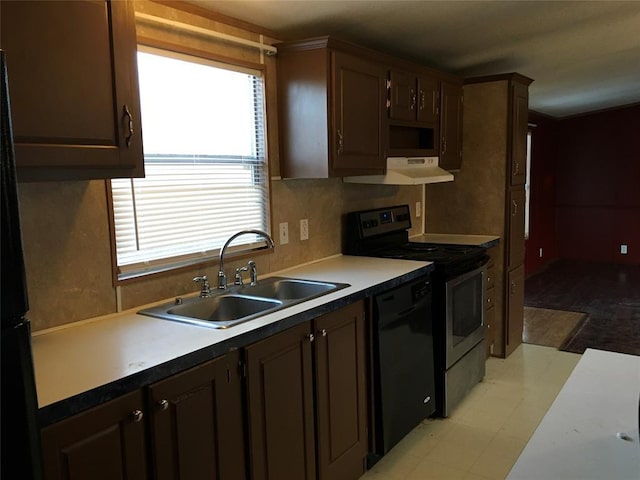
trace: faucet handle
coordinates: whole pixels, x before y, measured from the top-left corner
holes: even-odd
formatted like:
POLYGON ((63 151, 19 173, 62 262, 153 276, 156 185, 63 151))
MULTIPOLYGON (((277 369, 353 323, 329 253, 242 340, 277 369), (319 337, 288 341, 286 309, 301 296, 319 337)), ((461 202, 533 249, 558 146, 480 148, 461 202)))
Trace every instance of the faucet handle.
POLYGON ((193 281, 197 283, 201 283, 201 288, 200 297, 207 297, 211 295, 211 291, 207 276, 203 275, 204 276, 200 276, 193 278, 193 281))
POLYGON ((246 266, 242 267, 236 268, 235 272, 234 281, 234 285, 240 285, 240 286, 244 285, 243 283, 242 272, 248 271, 248 268, 249 267, 246 266))

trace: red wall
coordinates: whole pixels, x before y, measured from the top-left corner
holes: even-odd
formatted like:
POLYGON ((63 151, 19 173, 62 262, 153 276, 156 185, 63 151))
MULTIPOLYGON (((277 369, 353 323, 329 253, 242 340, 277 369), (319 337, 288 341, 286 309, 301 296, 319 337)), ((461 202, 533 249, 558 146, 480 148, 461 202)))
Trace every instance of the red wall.
POLYGON ((640 105, 636 105, 559 120, 530 113, 530 122, 539 124, 533 132, 531 185, 531 234, 527 242, 526 267, 528 275, 554 258, 573 259, 599 262, 640 264, 640 105), (620 255, 620 244, 628 244, 628 255, 620 255), (545 250, 542 260, 537 256, 540 245, 545 250))
POLYGON ((558 257, 555 219, 556 219, 555 207, 556 197, 555 192, 556 176, 555 171, 557 154, 556 150, 557 146, 558 120, 530 111, 529 122, 536 126, 531 128, 532 134, 530 188, 530 226, 529 237, 525 243, 526 247, 525 266, 527 274, 536 270, 546 263, 558 257), (538 254, 542 247, 542 257, 538 254))

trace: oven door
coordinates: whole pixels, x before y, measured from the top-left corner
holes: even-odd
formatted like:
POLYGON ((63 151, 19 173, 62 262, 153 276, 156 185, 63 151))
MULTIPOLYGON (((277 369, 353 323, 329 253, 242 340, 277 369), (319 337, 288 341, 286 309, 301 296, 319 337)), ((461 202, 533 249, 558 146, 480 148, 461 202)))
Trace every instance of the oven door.
POLYGON ((448 280, 445 287, 446 295, 446 370, 453 365, 484 338, 484 314, 486 265, 448 280))

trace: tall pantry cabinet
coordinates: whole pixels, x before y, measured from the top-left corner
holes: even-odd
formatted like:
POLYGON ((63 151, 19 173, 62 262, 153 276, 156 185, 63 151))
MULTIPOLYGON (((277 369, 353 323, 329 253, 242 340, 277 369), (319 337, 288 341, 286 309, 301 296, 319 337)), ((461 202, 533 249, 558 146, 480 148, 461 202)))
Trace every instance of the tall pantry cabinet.
POLYGON ((500 243, 492 249, 491 255, 494 262, 492 284, 494 288, 491 298, 491 315, 487 315, 487 338, 490 354, 506 358, 522 341, 524 294, 524 248, 525 188, 528 105, 528 87, 533 80, 516 73, 495 76, 466 79, 464 85, 464 112, 463 139, 464 167, 455 176, 454 182, 428 185, 426 189, 426 230, 430 233, 450 233, 494 235, 500 237, 500 243))

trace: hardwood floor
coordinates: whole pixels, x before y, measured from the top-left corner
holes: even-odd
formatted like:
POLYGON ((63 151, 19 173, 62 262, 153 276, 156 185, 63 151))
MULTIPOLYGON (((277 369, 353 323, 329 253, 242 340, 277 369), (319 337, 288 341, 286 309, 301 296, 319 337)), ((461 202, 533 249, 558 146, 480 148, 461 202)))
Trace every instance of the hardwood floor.
POLYGON ((563 350, 579 353, 583 353, 586 348, 591 348, 640 355, 640 265, 622 265, 558 260, 542 271, 526 279, 525 284, 525 305, 535 307, 588 313, 587 319, 571 340, 566 343, 563 350))

